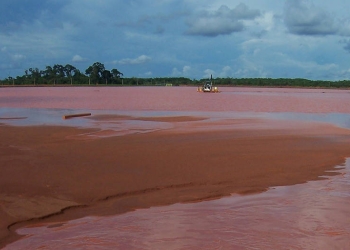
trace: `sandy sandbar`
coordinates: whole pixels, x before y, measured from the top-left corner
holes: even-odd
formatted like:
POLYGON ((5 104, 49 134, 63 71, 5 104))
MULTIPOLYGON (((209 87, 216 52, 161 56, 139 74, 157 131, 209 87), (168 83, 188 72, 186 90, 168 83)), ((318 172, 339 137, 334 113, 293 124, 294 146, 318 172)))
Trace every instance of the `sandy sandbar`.
MULTIPOLYGON (((290 185, 318 179, 333 167, 344 163, 346 157, 350 156, 350 134, 349 130, 327 125, 315 125, 278 127, 271 121, 264 121, 263 129, 253 126, 249 129, 226 127, 227 123, 248 124, 253 125, 262 121, 240 119, 223 122, 217 129, 198 129, 196 122, 206 120, 202 117, 192 118, 188 117, 164 118, 151 117, 143 120, 178 123, 179 122, 193 123, 194 129, 185 130, 175 126, 169 129, 144 133, 127 134, 122 136, 95 137, 87 139, 89 134, 96 132, 96 129, 55 126, 27 126, 21 127, 0 125, 0 247, 19 238, 15 231, 19 227, 46 221, 55 221, 59 222, 89 215, 106 215, 119 214, 139 208, 183 202, 192 202, 218 198, 234 193, 247 194, 263 191, 272 186, 290 185)), ((98 121, 112 119, 123 120, 131 117, 106 116, 95 117, 98 121)))

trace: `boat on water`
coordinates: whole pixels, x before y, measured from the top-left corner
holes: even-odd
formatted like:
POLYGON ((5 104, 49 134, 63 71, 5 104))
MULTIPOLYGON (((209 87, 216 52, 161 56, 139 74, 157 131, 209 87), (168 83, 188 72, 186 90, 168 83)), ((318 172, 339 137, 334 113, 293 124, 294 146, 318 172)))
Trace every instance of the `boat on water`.
POLYGON ((211 74, 210 80, 206 81, 203 86, 197 88, 197 91, 200 92, 213 93, 217 93, 219 92, 217 87, 214 87, 213 84, 212 76, 211 74))

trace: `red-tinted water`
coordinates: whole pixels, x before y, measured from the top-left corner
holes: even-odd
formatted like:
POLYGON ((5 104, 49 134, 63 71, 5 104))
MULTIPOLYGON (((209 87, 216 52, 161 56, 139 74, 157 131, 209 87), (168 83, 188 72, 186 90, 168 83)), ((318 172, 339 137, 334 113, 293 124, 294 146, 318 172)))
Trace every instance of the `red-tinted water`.
MULTIPOLYGON (((62 225, 38 225, 38 227, 19 229, 19 233, 29 235, 25 238, 9 245, 4 249, 175 249, 350 249, 350 179, 348 162, 343 174, 326 180, 288 187, 278 187, 261 194, 246 196, 235 196, 218 200, 191 204, 176 204, 171 206, 146 209, 111 217, 89 217, 71 221, 62 225)), ((241 126, 236 124, 221 122, 240 116, 249 118, 244 127, 255 126, 249 119, 267 118, 259 112, 269 112, 268 118, 277 118, 285 126, 284 119, 299 119, 305 121, 324 121, 350 128, 350 90, 283 89, 255 88, 220 88, 221 92, 217 94, 197 93, 194 87, 90 87, 56 88, 44 87, 42 88, 0 88, 0 118, 22 118, 20 119, 4 119, 0 121, 12 124, 24 125, 31 124, 64 124, 80 126, 84 123, 92 126, 119 131, 121 135, 126 134, 125 129, 136 131, 152 131, 156 129, 168 129, 171 124, 136 120, 110 121, 93 121, 86 119, 61 120, 62 114, 77 109, 99 114, 115 112, 119 115, 145 116, 190 115, 200 116, 205 112, 204 116, 211 119, 203 121, 199 121, 195 129, 217 125, 222 126, 241 126), (307 114, 282 114, 277 112, 295 112, 307 114)), ((175 129, 189 129, 186 123, 182 123, 175 129)), ((271 128, 271 122, 266 125, 271 128)))
POLYGON ((234 196, 217 200, 190 204, 177 204, 165 207, 155 207, 148 209, 143 209, 121 215, 109 217, 88 217, 71 221, 62 225, 50 224, 20 229, 17 233, 29 235, 27 237, 6 247, 7 250, 14 249, 313 249, 317 250, 340 249, 350 249, 350 160, 345 169, 339 171, 343 174, 320 181, 314 181, 304 184, 286 187, 277 187, 261 194, 245 196, 234 196))
POLYGON ((244 88, 222 87, 220 93, 197 93, 195 87, 73 87, 69 88, 65 87, 58 87, 54 88, 46 87, 30 87, 26 88, 0 88, 0 107, 33 108, 85 109, 96 110, 96 109, 130 111, 229 111, 250 112, 292 112, 315 113, 350 113, 350 90, 294 89, 266 88, 244 88))
MULTIPOLYGON (((169 124, 158 122, 127 120, 115 122, 110 121, 98 122, 92 122, 87 119, 78 119, 62 120, 63 115, 79 112, 89 112, 93 115, 104 114, 113 114, 137 117, 152 116, 199 116, 223 120, 241 118, 255 119, 259 118, 270 118, 282 120, 295 120, 329 122, 339 126, 350 128, 350 90, 298 89, 222 87, 220 93, 198 93, 195 87, 34 87, 10 88, 0 88, 0 122, 15 125, 30 125, 37 124, 52 125, 85 126, 100 127, 107 130, 111 129, 121 134, 126 134, 130 132, 152 131, 167 128, 169 124), (5 119, 7 118, 22 118, 20 119, 5 119), (125 133, 124 128, 130 129, 125 133)), ((245 123, 244 128, 258 125, 245 123)))

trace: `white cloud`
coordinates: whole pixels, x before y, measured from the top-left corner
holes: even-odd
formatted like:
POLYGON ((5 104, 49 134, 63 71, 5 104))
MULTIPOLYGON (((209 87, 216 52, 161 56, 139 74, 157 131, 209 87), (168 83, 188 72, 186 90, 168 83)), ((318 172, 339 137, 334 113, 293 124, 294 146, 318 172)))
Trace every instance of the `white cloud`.
POLYGON ((203 78, 209 78, 213 75, 215 75, 215 71, 210 69, 206 69, 205 71, 204 69, 204 73, 203 78))
POLYGON ((285 8, 285 22, 289 31, 292 33, 300 35, 325 35, 336 34, 338 31, 338 27, 335 21, 334 16, 327 12, 327 11, 315 6, 312 2, 305 0, 287 0, 285 8))
POLYGON ((215 37, 219 35, 225 35, 244 30, 245 26, 244 25, 243 20, 252 20, 259 16, 260 12, 256 10, 249 9, 244 3, 240 3, 239 5, 232 9, 231 9, 225 5, 223 5, 217 10, 213 12, 204 11, 196 16, 193 20, 190 20, 186 23, 189 27, 186 34, 193 35, 197 35, 204 36, 215 37))
POLYGON ((189 75, 191 71, 191 67, 189 66, 184 66, 182 70, 183 71, 178 70, 175 66, 172 71, 172 76, 187 76, 189 75))
POLYGON ((185 66, 184 65, 183 70, 184 75, 188 74, 190 72, 191 68, 190 66, 185 66))
POLYGON ((144 55, 142 55, 138 57, 133 59, 132 58, 128 58, 122 59, 118 61, 116 61, 116 63, 123 64, 143 64, 151 61, 151 57, 144 55))
POLYGON ((18 61, 22 60, 26 58, 27 57, 21 54, 15 54, 11 56, 12 58, 13 59, 11 60, 18 61))
POLYGON ((222 78, 231 76, 232 72, 232 70, 230 66, 224 66, 218 76, 218 77, 222 77, 222 78))
POLYGON ((273 12, 269 11, 270 12, 267 12, 257 18, 256 21, 263 29, 267 31, 271 31, 274 28, 275 24, 275 16, 273 12))
POLYGON ((81 62, 85 61, 85 59, 79 55, 74 55, 72 59, 72 62, 81 62))

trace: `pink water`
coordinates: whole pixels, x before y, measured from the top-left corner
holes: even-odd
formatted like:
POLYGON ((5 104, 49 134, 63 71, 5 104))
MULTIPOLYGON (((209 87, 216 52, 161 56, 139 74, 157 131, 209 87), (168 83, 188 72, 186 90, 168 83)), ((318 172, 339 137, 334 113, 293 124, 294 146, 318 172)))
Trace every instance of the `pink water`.
MULTIPOLYGON (((84 118, 78 119, 62 120, 63 115, 82 112, 94 115, 103 114, 113 114, 137 117, 164 116, 198 116, 223 120, 239 118, 291 120, 313 121, 330 123, 343 127, 350 128, 350 90, 300 89, 278 88, 256 88, 220 87, 220 93, 198 93, 195 87, 30 87, 16 88, 9 87, 0 89, 0 122, 15 125, 60 125, 101 127, 118 131, 125 128, 129 128, 133 131, 153 131, 159 128, 169 128, 169 124, 126 120, 118 123, 106 122, 97 123, 84 118), (20 119, 5 119, 7 118, 22 118, 20 119)), ((248 127, 253 124, 243 124, 248 127)))
MULTIPOLYGON (((217 200, 191 204, 176 204, 165 207, 155 207, 110 217, 89 217, 53 225, 48 224, 19 229, 17 233, 27 235, 23 240, 8 245, 5 249, 350 249, 350 162, 348 161, 345 169, 339 170, 342 174, 325 180, 287 187, 277 187, 261 194, 245 196, 234 196, 217 200)), ((94 114, 107 114, 130 115, 135 117, 146 116, 164 116, 189 115, 209 117, 206 126, 217 119, 221 121, 239 117, 247 118, 272 119, 280 121, 301 120, 306 127, 309 121, 327 123, 350 129, 350 90, 281 89, 259 88, 220 88, 221 94, 197 93, 195 87, 88 87, 58 88, 43 87, 41 88, 0 88, 0 118, 4 118, 0 122, 16 125, 41 124, 54 124, 80 126, 85 125, 99 127, 106 129, 129 129, 133 131, 153 131, 160 128, 165 129, 173 128, 173 124, 130 120, 115 122, 108 121, 98 122, 83 118, 68 120, 61 120, 62 114, 84 111, 94 114)), ((186 128, 187 123, 179 123, 177 129, 186 128)), ((286 126, 286 122, 276 123, 276 126, 286 126)), ((245 122, 245 127, 254 125, 245 122)))
POLYGON ((17 233, 29 236, 8 246, 4 249, 111 249, 279 249, 313 249, 317 250, 340 249, 350 249, 350 159, 345 169, 339 170, 341 174, 322 181, 314 181, 304 184, 286 187, 275 187, 264 193, 246 196, 234 196, 217 200, 188 204, 176 204, 165 207, 153 207, 110 217, 87 217, 62 224, 49 224, 19 229, 17 233))
POLYGON ((98 109, 126 111, 230 111, 246 112, 248 111, 257 112, 292 112, 315 113, 350 113, 350 90, 297 89, 281 88, 246 88, 220 87, 221 93, 197 93, 195 87, 74 87, 70 88, 64 87, 40 87, 36 88, 32 87, 26 88, 0 88, 0 107, 25 108, 48 108, 71 109, 83 109, 94 110, 98 109))

